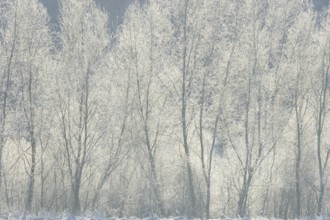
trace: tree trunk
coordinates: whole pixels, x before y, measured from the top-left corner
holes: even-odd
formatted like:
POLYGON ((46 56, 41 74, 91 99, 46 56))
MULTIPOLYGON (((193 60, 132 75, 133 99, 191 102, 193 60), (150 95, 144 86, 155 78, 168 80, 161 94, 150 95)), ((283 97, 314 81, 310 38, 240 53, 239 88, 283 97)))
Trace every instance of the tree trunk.
POLYGON ((150 160, 152 180, 152 183, 155 197, 156 197, 157 206, 158 210, 162 217, 164 217, 165 213, 165 207, 162 194, 161 193, 159 186, 158 177, 156 170, 155 162, 153 157, 152 160, 150 160))
POLYGON ((242 188, 239 195, 239 199, 238 204, 237 213, 241 218, 245 217, 246 213, 247 202, 248 198, 248 194, 250 186, 252 179, 253 174, 251 172, 250 174, 251 170, 250 172, 247 173, 245 179, 244 177, 242 188))
MULTIPOLYGON (((317 204, 317 213, 320 217, 323 213, 323 202, 325 190, 326 181, 325 176, 325 170, 327 166, 327 165, 330 152, 328 149, 323 165, 321 148, 324 123, 326 115, 326 111, 327 91, 329 83, 329 70, 330 66, 329 64, 322 74, 322 85, 320 93, 320 95, 318 98, 318 105, 317 128, 317 158, 318 162, 319 178, 319 187, 320 187, 318 199, 317 204)), ((322 67, 324 70, 324 57, 322 67)))
MULTIPOLYGON (((27 212, 31 212, 33 200, 34 190, 35 177, 36 159, 36 143, 34 138, 32 138, 31 145, 31 162, 30 177, 28 188, 28 194, 26 204, 26 210, 27 212)), ((32 134, 30 135, 33 135, 33 131, 32 134)))
POLYGON ((0 190, 2 189, 2 185, 3 173, 3 152, 4 144, 3 131, 0 135, 0 190))
POLYGON ((189 0, 185 0, 184 9, 184 13, 183 36, 183 40, 184 44, 182 60, 182 68, 181 70, 182 74, 182 78, 181 111, 181 115, 183 142, 183 146, 185 151, 185 155, 188 181, 189 196, 190 204, 188 216, 191 217, 196 217, 196 198, 193 177, 193 173, 191 165, 190 152, 188 142, 188 138, 187 113, 187 90, 186 85, 188 80, 187 77, 188 72, 187 59, 187 32, 188 8, 189 0))
POLYGON ((296 124, 297 144, 296 143, 297 151, 295 169, 295 175, 296 195, 296 208, 295 212, 296 218, 300 218, 301 216, 301 199, 300 180, 300 173, 301 153, 301 121, 300 111, 298 105, 298 98, 296 93, 295 102, 295 106, 296 124))
POLYGON ((207 182, 207 186, 206 201, 206 219, 209 219, 210 217, 210 203, 211 189, 210 191, 211 186, 211 182, 209 179, 207 182))
POLYGON ((193 178, 193 174, 191 166, 191 164, 189 155, 187 155, 187 167, 188 179, 189 189, 190 205, 191 203, 189 217, 195 217, 197 213, 196 206, 196 198, 194 184, 193 178))
POLYGON ((2 109, 1 113, 2 113, 1 118, 0 137, 0 191, 2 187, 3 169, 3 151, 5 143, 5 140, 4 135, 6 123, 7 113, 7 102, 9 90, 9 86, 11 77, 12 65, 14 65, 13 63, 14 53, 16 48, 17 30, 17 2, 16 0, 16 5, 14 19, 14 26, 13 41, 10 50, 10 56, 9 56, 7 65, 5 73, 6 74, 4 78, 6 79, 5 82, 4 86, 5 88, 3 92, 3 96, 2 109))
POLYGON ((72 214, 79 215, 81 210, 80 198, 79 194, 80 192, 81 178, 79 173, 78 175, 79 169, 77 169, 76 172, 74 183, 73 194, 73 201, 72 214))
POLYGON ((33 82, 33 74, 32 65, 30 62, 29 68, 28 93, 28 103, 25 107, 25 112, 28 125, 29 132, 29 136, 31 143, 30 148, 31 146, 31 166, 29 176, 29 182, 27 196, 26 206, 26 210, 27 212, 31 212, 32 205, 33 201, 34 191, 35 178, 36 160, 36 148, 35 127, 35 111, 34 102, 33 91, 34 87, 33 82), (27 106, 29 108, 27 110, 26 108, 27 106))

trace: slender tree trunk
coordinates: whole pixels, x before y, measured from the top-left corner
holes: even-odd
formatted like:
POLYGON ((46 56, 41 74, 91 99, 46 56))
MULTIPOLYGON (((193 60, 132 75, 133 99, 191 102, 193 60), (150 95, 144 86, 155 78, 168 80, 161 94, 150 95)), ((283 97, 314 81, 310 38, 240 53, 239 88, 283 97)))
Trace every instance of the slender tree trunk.
POLYGON ((5 73, 5 77, 3 96, 1 115, 0 134, 0 191, 2 187, 3 169, 3 151, 5 143, 5 139, 4 135, 6 123, 7 113, 7 102, 9 90, 9 86, 12 72, 13 60, 16 47, 17 33, 17 5, 18 1, 16 0, 15 5, 16 5, 15 9, 14 22, 14 27, 13 40, 11 45, 10 52, 6 69, 4 72, 5 73))
POLYGON ((73 192, 73 214, 79 214, 81 209, 80 198, 79 193, 80 195, 80 183, 81 185, 80 177, 77 176, 75 179, 75 182, 73 192))
MULTIPOLYGON (((285 205, 284 215, 284 219, 287 220, 288 218, 288 213, 291 202, 291 199, 289 195, 287 197, 287 201, 285 205)), ((288 194, 291 194, 291 190, 290 188, 290 193, 288 194)))
POLYGON ((240 217, 245 217, 246 213, 247 202, 248 198, 249 189, 251 184, 253 174, 249 172, 251 172, 252 171, 248 171, 246 174, 246 176, 244 178, 242 188, 239 195, 238 207, 237 212, 240 217))
POLYGON ((210 202, 211 196, 211 182, 212 181, 208 180, 206 185, 207 185, 206 201, 206 219, 209 219, 210 217, 210 204, 211 200, 210 202))
POLYGON ((322 117, 321 108, 320 111, 318 123, 317 136, 317 156, 318 160, 319 178, 319 187, 320 187, 318 199, 317 204, 317 213, 319 216, 322 215, 323 207, 323 202, 325 187, 324 175, 324 171, 322 162, 321 153, 321 141, 322 129, 321 125, 322 121, 322 117))
MULTIPOLYGON (((328 149, 324 162, 322 160, 322 139, 324 123, 326 115, 326 111, 327 91, 329 83, 329 70, 330 66, 329 64, 322 74, 322 85, 320 93, 320 95, 318 98, 318 105, 317 128, 317 158, 318 162, 319 178, 319 189, 320 187, 319 194, 317 204, 317 213, 320 217, 323 213, 323 204, 325 189, 326 182, 325 175, 325 170, 327 166, 330 152, 328 149)), ((324 68, 324 57, 323 59, 323 63, 322 68, 324 68)))
POLYGON ((297 218, 300 218, 301 216, 301 198, 300 179, 300 173, 301 153, 301 122, 300 110, 298 106, 298 96, 296 93, 295 100, 295 106, 296 126, 296 131, 297 145, 296 143, 297 150, 296 155, 295 174, 296 196, 296 207, 295 214, 297 218))
POLYGON ((162 194, 161 193, 159 184, 158 179, 158 175, 157 175, 155 163, 154 158, 153 157, 151 161, 150 161, 152 177, 152 183, 155 197, 156 197, 157 206, 158 210, 162 217, 165 215, 165 207, 162 194))
POLYGON ((187 28, 188 10, 189 0, 185 0, 184 9, 184 13, 183 36, 183 41, 184 45, 182 57, 182 83, 181 106, 181 116, 182 128, 183 144, 185 155, 187 170, 188 184, 190 205, 189 210, 189 217, 196 217, 196 198, 193 177, 193 173, 191 165, 190 151, 188 141, 188 137, 187 114, 187 90, 186 85, 188 80, 187 77, 188 73, 187 56, 187 49, 188 51, 187 44, 188 40, 187 39, 187 28))
POLYGON ((33 137, 31 143, 31 163, 30 174, 28 189, 28 193, 26 205, 26 210, 27 212, 31 212, 33 200, 34 192, 35 175, 36 161, 36 143, 33 137))
POLYGON ((206 163, 205 158, 205 153, 206 149, 205 149, 203 132, 204 130, 203 122, 204 118, 204 106, 206 76, 204 73, 202 85, 202 89, 201 93, 202 93, 200 110, 199 125, 199 137, 200 141, 201 157, 201 161, 203 172, 204 179, 206 184, 206 211, 205 215, 206 219, 210 219, 210 215, 211 185, 211 175, 212 167, 213 153, 216 139, 218 123, 219 119, 219 113, 217 113, 214 124, 214 128, 212 140, 212 144, 210 150, 206 152, 208 156, 208 163, 206 163))
POLYGON ((27 212, 31 212, 33 200, 34 192, 35 177, 36 161, 36 148, 35 127, 35 113, 33 95, 33 91, 34 87, 33 82, 33 75, 32 64, 30 63, 29 71, 28 92, 28 109, 25 109, 25 112, 28 123, 29 135, 31 143, 30 145, 31 149, 31 166, 29 176, 29 182, 27 196, 26 206, 26 210, 27 212))
POLYGON ((2 159, 3 153, 4 143, 3 132, 1 132, 0 137, 0 190, 2 189, 2 185, 3 173, 3 157, 2 159))
POLYGON ((44 165, 43 156, 43 152, 41 153, 40 170, 40 179, 41 183, 39 184, 41 184, 40 191, 40 207, 42 211, 44 208, 44 201, 45 203, 44 198, 45 197, 44 194, 45 183, 44 172, 44 165))
POLYGON ((244 125, 245 139, 245 147, 246 151, 244 168, 243 173, 244 171, 242 187, 239 194, 239 199, 237 207, 237 214, 241 217, 245 217, 245 215, 246 207, 245 207, 247 199, 249 186, 250 176, 252 179, 252 176, 250 172, 251 154, 250 149, 249 132, 249 122, 250 116, 249 118, 251 99, 251 76, 249 76, 248 85, 247 98, 245 106, 245 121, 244 125))

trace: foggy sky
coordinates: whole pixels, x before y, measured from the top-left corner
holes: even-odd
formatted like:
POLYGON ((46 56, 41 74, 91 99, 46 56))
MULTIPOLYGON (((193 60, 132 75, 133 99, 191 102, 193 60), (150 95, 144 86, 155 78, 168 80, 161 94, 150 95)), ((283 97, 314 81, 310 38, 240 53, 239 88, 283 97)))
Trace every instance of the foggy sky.
MULTIPOLYGON (((109 22, 110 28, 112 31, 121 23, 126 9, 134 0, 95 0, 97 4, 98 4, 107 11, 109 12, 109 22)), ((50 16, 52 24, 57 24, 58 22, 59 7, 58 6, 58 0, 40 0, 46 7, 50 16)), ((329 5, 330 0, 313 0, 316 11, 320 11, 324 8, 329 5)), ((138 0, 142 3, 146 2, 144 1, 146 0, 138 0)))
MULTIPOLYGON (((111 29, 114 30, 117 25, 121 23, 126 9, 134 0, 95 0, 98 5, 99 5, 107 11, 109 12, 109 24, 111 29)), ((58 0, 40 0, 46 7, 50 16, 50 17, 52 24, 57 24, 58 22, 59 7, 58 6, 58 0)), ((146 1, 144 0, 139 0, 142 4, 146 1)))

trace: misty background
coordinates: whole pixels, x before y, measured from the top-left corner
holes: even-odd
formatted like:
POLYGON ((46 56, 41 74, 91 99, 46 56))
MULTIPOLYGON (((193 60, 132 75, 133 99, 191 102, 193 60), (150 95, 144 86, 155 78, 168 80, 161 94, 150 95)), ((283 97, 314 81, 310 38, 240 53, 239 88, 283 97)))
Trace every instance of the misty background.
POLYGON ((186 220, 197 217, 201 219, 236 217, 245 220, 258 216, 275 219, 329 219, 330 213, 330 12, 328 0, 111 0, 0 0, 0 220, 41 220, 46 219, 59 220, 80 220, 70 216, 85 216, 94 220, 114 220, 134 216, 148 220, 178 216, 173 220, 186 220))
MULTIPOLYGON (((109 13, 109 27, 111 31, 114 31, 119 24, 121 24, 124 15, 127 8, 134 0, 96 0, 96 3, 102 7, 103 9, 109 13)), ((58 22, 59 7, 58 2, 57 0, 40 0, 46 7, 51 18, 51 22, 56 25, 58 22)), ((315 10, 320 11, 327 7, 329 4, 330 0, 312 0, 314 4, 315 8, 315 10)), ((139 0, 139 1, 142 5, 144 4, 146 0, 139 0)))
MULTIPOLYGON (((118 25, 122 22, 124 14, 127 8, 134 0, 96 0, 95 2, 99 5, 106 11, 109 13, 109 27, 111 31, 114 31, 118 25)), ((57 26, 58 22, 59 8, 59 4, 57 0, 40 0, 46 7, 51 19, 51 23, 57 26)), ((325 3, 323 2, 328 2, 330 1, 320 0, 321 3, 319 7, 322 7, 325 3)), ((146 0, 139 0, 140 4, 144 5, 145 1, 146 0)))

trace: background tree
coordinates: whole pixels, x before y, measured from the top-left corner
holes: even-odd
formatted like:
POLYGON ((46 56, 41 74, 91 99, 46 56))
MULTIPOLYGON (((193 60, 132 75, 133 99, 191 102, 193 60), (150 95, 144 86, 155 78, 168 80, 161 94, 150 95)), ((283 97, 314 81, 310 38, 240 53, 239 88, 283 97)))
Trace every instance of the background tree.
POLYGON ((59 212, 67 211, 71 214, 97 213, 97 217, 114 216, 154 216, 181 215, 212 218, 223 216, 273 216, 277 218, 289 218, 320 215, 329 209, 328 173, 329 141, 326 134, 329 130, 328 115, 329 30, 328 12, 316 14, 310 1, 306 0, 229 1, 212 0, 203 2, 195 0, 151 0, 143 4, 136 3, 128 9, 122 24, 113 35, 109 35, 108 15, 92 1, 61 1, 60 26, 51 30, 45 9, 36 0, 4 1, 0 3, 0 160, 0 212, 59 212))
POLYGON ((135 103, 133 104, 136 109, 135 117, 138 133, 141 139, 142 149, 145 153, 148 163, 148 167, 145 167, 142 161, 141 168, 145 171, 150 184, 150 187, 153 194, 150 206, 152 207, 152 212, 155 212, 161 216, 165 216, 165 205, 163 199, 162 191, 160 187, 159 180, 160 176, 157 167, 157 159, 156 155, 159 147, 159 134, 165 131, 160 131, 161 127, 160 120, 162 117, 162 112, 167 98, 159 89, 160 82, 157 78, 157 73, 161 71, 162 65, 158 63, 162 56, 157 52, 162 50, 162 38, 160 38, 163 33, 155 25, 155 16, 160 13, 155 6, 153 7, 154 3, 150 2, 147 10, 139 10, 139 5, 132 6, 126 19, 124 28, 129 29, 122 33, 125 40, 127 38, 128 50, 129 54, 127 54, 130 63, 124 65, 131 65, 132 75, 132 79, 134 83, 134 95, 135 103), (139 28, 141 24, 147 25, 147 27, 139 28), (155 211, 152 204, 155 204, 155 211))
POLYGON ((61 57, 60 61, 63 65, 61 71, 61 75, 57 76, 58 95, 59 117, 61 129, 61 144, 64 148, 66 163, 70 180, 73 201, 71 209, 72 213, 79 213, 81 209, 80 192, 84 178, 84 171, 90 163, 91 156, 97 147, 101 138, 105 135, 102 129, 103 123, 107 120, 102 117, 101 102, 99 105, 95 99, 97 85, 95 79, 97 74, 105 74, 101 71, 104 64, 104 57, 107 51, 109 39, 107 32, 107 15, 99 10, 93 2, 87 1, 75 2, 77 1, 61 1, 61 40, 62 48, 60 52, 61 57))
POLYGON ((17 1, 2 1, 0 4, 1 15, 0 30, 0 44, 1 48, 0 57, 1 61, 0 62, 2 72, 0 81, 1 89, 1 100, 0 134, 0 190, 2 189, 3 167, 3 152, 6 142, 7 137, 6 132, 6 124, 9 107, 10 99, 12 93, 10 91, 12 82, 13 74, 13 69, 15 65, 15 58, 17 43, 17 1))
POLYGON ((24 21, 19 21, 18 29, 17 30, 19 43, 18 52, 18 63, 16 66, 16 70, 18 73, 21 80, 20 83, 22 89, 20 95, 21 96, 20 107, 24 116, 24 121, 26 124, 26 136, 24 137, 30 145, 30 153, 31 157, 29 162, 30 166, 30 169, 28 173, 29 179, 28 184, 26 204, 26 211, 30 213, 32 206, 34 193, 36 173, 38 134, 42 132, 36 115, 41 114, 42 110, 41 106, 46 104, 45 99, 43 99, 44 88, 46 80, 42 80, 47 77, 42 74, 46 74, 45 58, 49 57, 49 53, 51 48, 51 40, 48 29, 48 16, 45 8, 38 1, 19 1, 17 5, 17 15, 21 20, 24 16, 24 21))
MULTIPOLYGON (((317 55, 309 54, 318 60, 315 61, 318 67, 315 71, 315 78, 311 80, 311 84, 312 102, 315 120, 316 144, 317 159, 319 180, 318 188, 317 203, 317 214, 322 216, 323 212, 324 201, 327 179, 327 175, 326 168, 328 165, 328 160, 330 151, 325 148, 327 141, 324 137, 325 131, 327 128, 326 124, 329 108, 328 110, 328 106, 329 74, 329 56, 328 52, 329 44, 327 34, 324 34, 320 40, 319 36, 311 36, 311 39, 317 43, 317 55)), ((324 33, 325 29, 321 28, 321 33, 324 33)))

